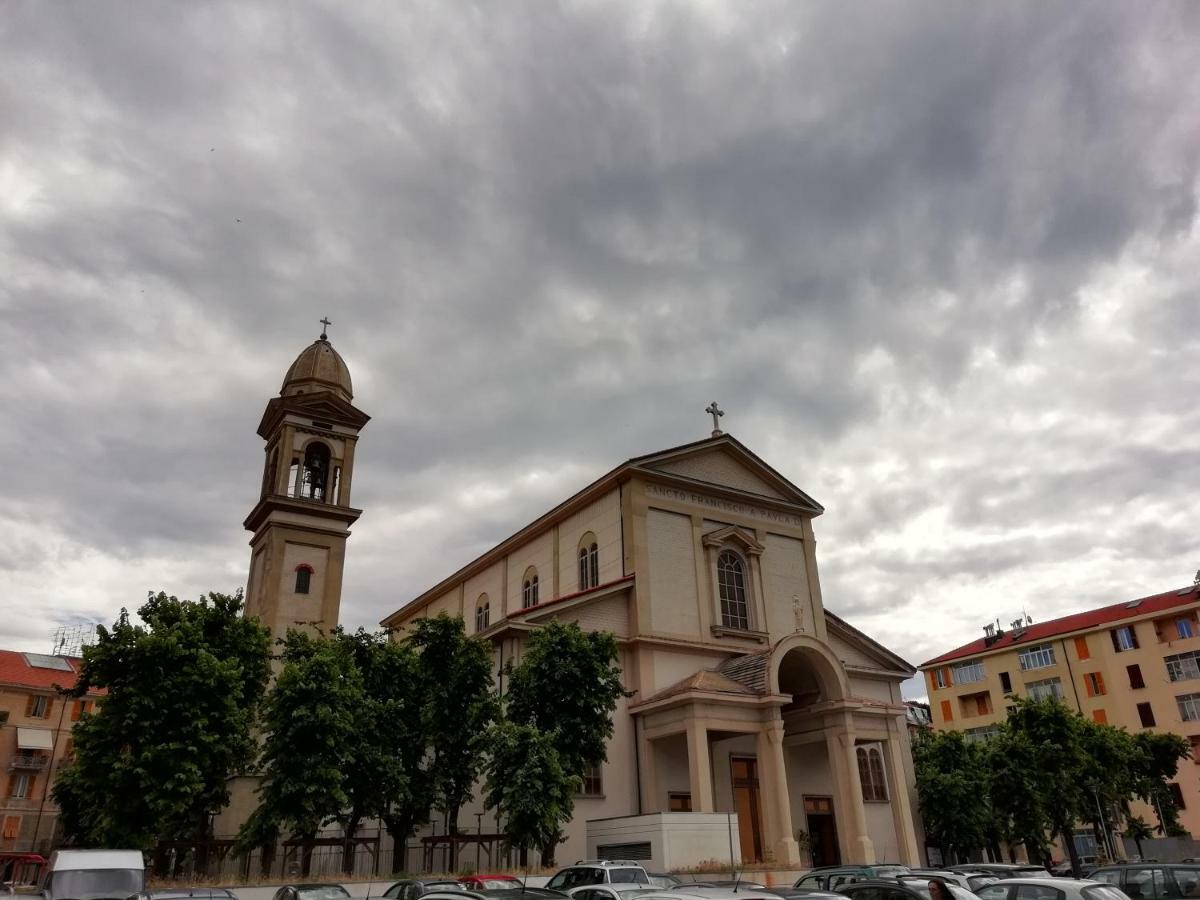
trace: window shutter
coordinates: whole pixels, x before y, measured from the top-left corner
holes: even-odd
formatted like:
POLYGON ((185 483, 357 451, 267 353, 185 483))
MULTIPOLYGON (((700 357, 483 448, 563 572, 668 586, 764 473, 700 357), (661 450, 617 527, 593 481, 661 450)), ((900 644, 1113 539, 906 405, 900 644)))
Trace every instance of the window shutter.
POLYGON ((1097 709, 1092 712, 1093 719, 1096 723, 1103 724, 1107 724, 1107 717, 1105 709, 1097 709))
POLYGON ((941 710, 944 721, 952 721, 953 718, 950 700, 943 700, 941 703, 941 710))
POLYGON ((47 698, 43 718, 49 719, 51 716, 55 701, 53 697, 47 698))
POLYGON ((6 797, 12 797, 15 787, 16 773, 10 773, 5 794, 6 797))
POLYGON ((1110 630, 1110 636, 1112 644, 1114 651, 1119 652, 1121 650, 1119 641, 1117 635, 1117 630, 1113 629, 1115 630, 1110 630))
POLYGON ((35 789, 37 778, 35 775, 31 775, 28 780, 26 787, 26 791, 25 798, 32 800, 36 796, 35 789))
POLYGON ((952 687, 954 683, 953 680, 952 669, 948 666, 944 668, 945 679, 945 683, 947 687, 952 687))
POLYGON ((1074 640, 1076 650, 1078 659, 1085 660, 1090 658, 1090 653, 1085 636, 1077 636, 1074 640))
POLYGON ((1128 627, 1131 640, 1132 646, 1135 649, 1139 648, 1139 644, 1137 636, 1136 630, 1132 625, 1128 627))
POLYGON ((27 698, 25 713, 26 718, 32 716, 35 699, 35 696, 31 694, 27 698))
POLYGON ((77 721, 80 719, 82 711, 82 701, 77 700, 72 704, 71 717, 71 721, 77 721))
POLYGON ((1098 672, 1095 673, 1096 687, 1096 691, 1098 695, 1104 695, 1106 692, 1102 673, 1098 672))
POLYGON ((1092 679, 1089 674, 1085 674, 1084 677, 1085 690, 1087 697, 1091 698, 1091 697, 1095 696, 1092 679))

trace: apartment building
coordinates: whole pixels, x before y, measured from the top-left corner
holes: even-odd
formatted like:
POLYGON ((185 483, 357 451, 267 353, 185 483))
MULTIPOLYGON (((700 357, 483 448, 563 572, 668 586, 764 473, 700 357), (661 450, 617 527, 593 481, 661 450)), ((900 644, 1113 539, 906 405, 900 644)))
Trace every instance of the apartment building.
MULTIPOLYGON (((925 673, 934 729, 960 729, 969 739, 984 740, 997 731, 1014 696, 1054 697, 1096 721, 1136 731, 1148 729, 1178 733, 1188 738, 1200 758, 1200 585, 1193 585, 1044 622, 1017 624, 1006 632, 988 626, 984 637, 927 661, 918 668, 925 673)), ((1173 788, 1183 828, 1200 837, 1200 762, 1186 762, 1173 788)), ((1158 821, 1151 809, 1133 810, 1151 824, 1158 821)))
POLYGON ((72 752, 70 734, 75 722, 94 707, 98 692, 79 699, 64 697, 59 689, 75 686, 80 660, 73 658, 0 650, 0 771, 4 777, 0 799, 0 849, 46 851, 54 838, 58 823, 58 810, 50 794, 55 774, 72 752))

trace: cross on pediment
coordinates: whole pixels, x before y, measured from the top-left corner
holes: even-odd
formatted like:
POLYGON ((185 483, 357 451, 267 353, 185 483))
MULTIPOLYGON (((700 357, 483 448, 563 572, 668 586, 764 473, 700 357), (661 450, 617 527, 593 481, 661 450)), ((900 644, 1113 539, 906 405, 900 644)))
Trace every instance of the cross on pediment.
POLYGON ((713 420, 713 426, 712 437, 720 436, 723 433, 719 425, 719 418, 726 414, 719 407, 715 400, 704 410, 712 416, 713 420))

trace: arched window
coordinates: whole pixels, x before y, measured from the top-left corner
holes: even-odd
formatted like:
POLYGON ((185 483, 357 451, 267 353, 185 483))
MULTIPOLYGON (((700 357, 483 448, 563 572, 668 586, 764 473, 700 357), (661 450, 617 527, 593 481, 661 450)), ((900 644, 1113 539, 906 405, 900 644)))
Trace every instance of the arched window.
POLYGON ((522 606, 526 609, 537 605, 539 601, 539 577, 535 568, 531 567, 526 572, 523 580, 522 589, 522 606))
POLYGON ((311 577, 314 572, 313 568, 306 564, 302 564, 296 567, 296 578, 294 592, 298 594, 308 594, 310 591, 310 585, 311 577))
POLYGON ((579 574, 579 590, 581 591, 596 587, 599 583, 598 558, 598 546, 594 535, 588 532, 581 541, 578 552, 579 574))
POLYGON ((871 802, 888 802, 888 797, 883 768, 882 753, 881 749, 876 745, 867 747, 859 746, 856 752, 863 797, 864 801, 871 802))
POLYGON ((329 447, 322 442, 314 441, 306 449, 296 497, 324 502, 326 498, 331 455, 329 447))
POLYGON ((490 623, 490 604, 487 594, 482 594, 478 600, 475 615, 475 628, 476 632, 480 632, 486 629, 490 623))
POLYGON ((734 629, 749 630, 749 619, 746 586, 746 565, 738 554, 730 550, 724 550, 718 555, 717 566, 718 585, 721 609, 721 623, 723 627, 734 629))

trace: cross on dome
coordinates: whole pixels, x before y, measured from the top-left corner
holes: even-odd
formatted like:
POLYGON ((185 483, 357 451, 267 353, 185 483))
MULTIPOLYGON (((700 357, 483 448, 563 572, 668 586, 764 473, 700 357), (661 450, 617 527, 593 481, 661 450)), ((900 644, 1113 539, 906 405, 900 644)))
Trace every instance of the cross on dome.
POLYGON ((327 332, 327 327, 333 323, 325 315, 319 322, 324 326, 319 340, 328 341, 327 332))

